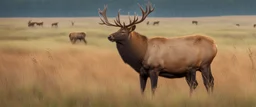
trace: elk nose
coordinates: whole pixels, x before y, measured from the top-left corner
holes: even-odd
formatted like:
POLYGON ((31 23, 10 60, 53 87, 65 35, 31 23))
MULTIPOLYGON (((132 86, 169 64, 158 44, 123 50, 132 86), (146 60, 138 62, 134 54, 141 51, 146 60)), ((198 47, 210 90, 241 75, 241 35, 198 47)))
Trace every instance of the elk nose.
POLYGON ((113 35, 109 35, 111 36, 108 36, 108 40, 113 41, 114 41, 114 39, 113 35))

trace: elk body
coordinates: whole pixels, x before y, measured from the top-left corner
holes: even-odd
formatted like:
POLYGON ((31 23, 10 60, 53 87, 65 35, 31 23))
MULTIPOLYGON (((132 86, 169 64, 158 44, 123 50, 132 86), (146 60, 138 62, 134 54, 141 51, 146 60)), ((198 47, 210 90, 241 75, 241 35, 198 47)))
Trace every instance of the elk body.
POLYGON ((73 32, 69 34, 69 37, 70 41, 72 44, 76 43, 77 40, 79 40, 82 41, 80 40, 84 41, 85 44, 87 44, 87 41, 85 40, 86 34, 83 32, 73 32))
POLYGON ((36 22, 36 25, 41 26, 43 26, 43 22, 36 22))
POLYGON ((192 21, 192 24, 196 24, 197 26, 198 22, 199 21, 192 21))
POLYGON ((152 23, 154 24, 152 25, 159 25, 160 21, 156 21, 152 23))
POLYGON ((58 27, 58 22, 53 23, 51 24, 53 28, 54 26, 57 27, 58 27))
POLYGON ((139 4, 139 6, 142 12, 142 18, 139 20, 137 16, 134 16, 132 21, 129 16, 130 23, 126 25, 124 22, 123 25, 120 21, 120 17, 119 12, 114 24, 112 24, 108 21, 106 13, 107 9, 107 6, 105 6, 103 11, 99 10, 99 14, 104 18, 100 18, 102 22, 101 25, 104 25, 116 27, 121 27, 118 31, 112 34, 108 37, 109 41, 115 42, 118 51, 123 61, 132 67, 139 74, 141 91, 143 95, 145 89, 148 77, 149 79, 150 77, 152 93, 154 94, 157 87, 158 79, 159 76, 167 78, 180 78, 185 77, 186 80, 190 88, 190 96, 198 84, 196 78, 196 71, 200 71, 206 88, 209 93, 213 91, 214 83, 214 78, 211 72, 211 64, 213 60, 217 53, 217 48, 214 42, 211 38, 204 36, 199 35, 178 37, 174 38, 165 38, 161 37, 149 38, 135 31, 136 27, 136 24, 143 22, 146 18, 154 9, 149 2, 146 8, 146 12, 139 4))

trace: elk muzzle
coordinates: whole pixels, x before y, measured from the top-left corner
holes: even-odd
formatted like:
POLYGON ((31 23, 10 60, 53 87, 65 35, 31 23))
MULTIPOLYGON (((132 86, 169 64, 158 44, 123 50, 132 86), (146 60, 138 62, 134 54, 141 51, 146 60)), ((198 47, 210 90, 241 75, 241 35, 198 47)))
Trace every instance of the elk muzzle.
POLYGON ((113 35, 109 35, 111 36, 108 36, 108 40, 112 42, 114 42, 115 41, 113 35))

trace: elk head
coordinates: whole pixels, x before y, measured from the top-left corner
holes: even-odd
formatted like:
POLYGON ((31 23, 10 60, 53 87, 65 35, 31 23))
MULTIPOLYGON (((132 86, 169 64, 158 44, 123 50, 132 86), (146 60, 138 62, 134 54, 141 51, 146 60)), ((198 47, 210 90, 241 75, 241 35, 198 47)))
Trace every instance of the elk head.
POLYGON ((127 40, 129 38, 129 34, 136 29, 136 24, 138 24, 144 21, 149 14, 153 11, 154 11, 154 9, 149 1, 148 4, 146 6, 146 10, 143 10, 143 9, 140 4, 138 4, 142 13, 142 16, 140 20, 139 20, 137 15, 135 14, 133 19, 132 21, 129 15, 129 22, 130 22, 127 26, 124 21, 123 24, 120 21, 120 9, 117 16, 115 21, 114 19, 114 23, 116 24, 112 24, 108 21, 106 13, 107 9, 107 5, 105 5, 103 10, 101 11, 99 8, 99 15, 102 22, 98 24, 104 25, 116 27, 120 27, 120 29, 116 32, 109 35, 108 38, 111 42, 117 42, 127 40), (103 19, 101 17, 102 15, 103 19))

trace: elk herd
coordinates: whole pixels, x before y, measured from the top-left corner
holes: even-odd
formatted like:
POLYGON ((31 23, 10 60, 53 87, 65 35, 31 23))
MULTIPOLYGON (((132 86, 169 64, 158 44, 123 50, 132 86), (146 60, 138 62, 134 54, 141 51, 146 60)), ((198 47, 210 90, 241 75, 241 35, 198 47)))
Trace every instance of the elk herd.
MULTIPOLYGON (((69 38, 71 43, 74 44, 75 44, 77 40, 82 41, 86 44, 87 44, 86 38, 85 40, 86 34, 83 32, 73 32, 69 34, 69 38)), ((43 27, 44 22, 33 22, 30 20, 29 19, 28 26, 29 27, 34 27, 35 25, 43 27)), ((58 22, 55 22, 51 24, 51 27, 58 27, 58 22)), ((74 26, 74 21, 71 21, 71 25, 74 26)))
MULTIPOLYGON (((171 79, 180 78, 184 78, 189 86, 190 97, 198 85, 196 78, 196 72, 199 71, 202 76, 204 85, 208 93, 211 94, 214 88, 214 78, 212 74, 211 67, 212 62, 217 54, 217 46, 213 39, 208 36, 198 35, 176 37, 174 38, 154 37, 150 38, 136 31, 136 26, 144 21, 150 13, 152 13, 155 9, 150 2, 148 2, 145 10, 139 3, 138 5, 140 10, 142 14, 141 19, 135 14, 132 19, 129 15, 129 23, 121 22, 120 19, 120 15, 119 10, 116 18, 113 23, 109 22, 107 15, 107 5, 105 5, 103 10, 99 9, 98 12, 100 21, 101 21, 100 25, 102 25, 119 28, 115 33, 110 33, 107 39, 111 42, 115 42, 117 50, 120 56, 124 63, 129 65, 134 71, 138 72, 141 92, 143 95, 148 79, 150 79, 151 83, 151 89, 153 96, 158 85, 158 76, 171 79)), ((82 32, 71 32, 68 36, 71 43, 74 44, 77 40, 82 41, 87 44, 86 38, 86 33, 82 32)), ((27 26, 31 27, 35 25, 43 26, 44 22, 33 22, 29 21, 27 26)), ((159 25, 160 21, 153 21, 151 25, 159 25)), ((56 22, 51 24, 52 27, 57 27, 59 22, 56 22)), ((193 20, 192 24, 198 25, 198 21, 193 20)), ((71 21, 71 25, 73 26, 75 22, 71 21)), ((150 25, 149 20, 145 24, 150 25)), ((252 26, 256 27, 256 23, 252 26)), ((237 23, 236 26, 240 26, 237 23)))
MULTIPOLYGON (((45 22, 32 22, 30 19, 28 22, 28 27, 35 27, 35 25, 43 27, 44 23, 45 22)), ((51 24, 51 27, 58 27, 58 22, 55 22, 51 24)), ((71 20, 71 25, 74 26, 74 22, 72 21, 71 20)))

